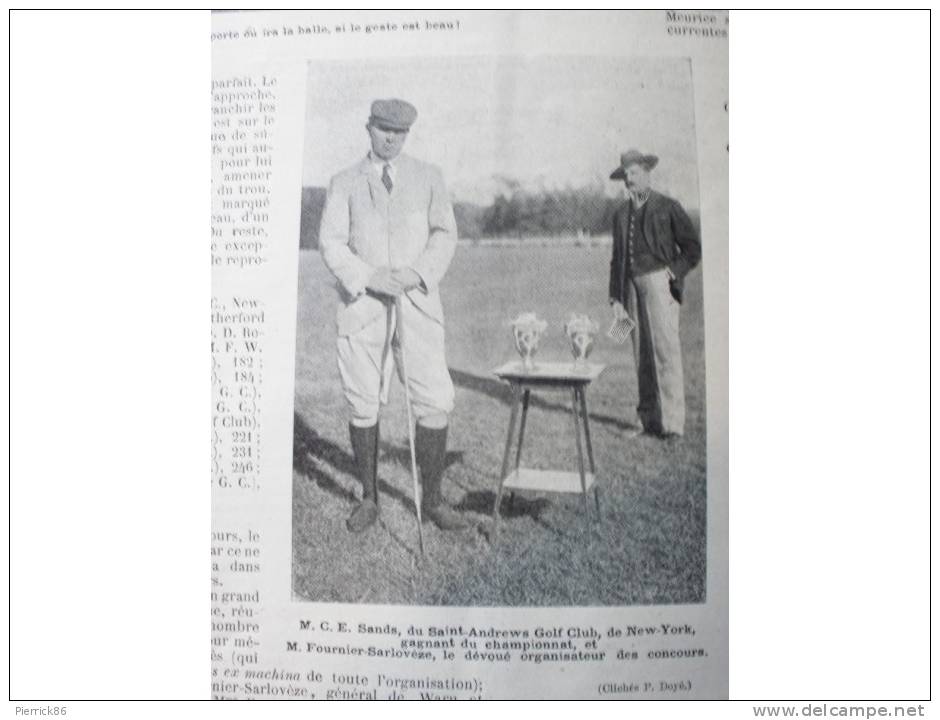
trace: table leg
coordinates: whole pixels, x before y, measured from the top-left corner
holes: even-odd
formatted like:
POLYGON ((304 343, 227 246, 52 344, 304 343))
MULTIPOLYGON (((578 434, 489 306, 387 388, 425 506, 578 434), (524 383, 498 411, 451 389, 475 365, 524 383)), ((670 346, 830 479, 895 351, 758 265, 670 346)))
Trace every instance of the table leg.
POLYGON ((581 441, 581 432, 579 418, 579 413, 578 392, 577 388, 572 388, 572 416, 573 418, 578 457, 580 478, 582 490, 582 503, 586 514, 587 512, 587 493, 584 460, 581 441))
POLYGON ((583 417, 585 440, 587 451, 590 471, 594 476, 594 495, 596 511, 598 520, 600 520, 600 507, 598 481, 589 427, 589 418, 586 401, 586 395, 585 388, 581 388, 577 391, 580 396, 582 416, 583 417))
MULTIPOLYGON (((526 427, 526 423, 530 397, 530 391, 528 388, 523 391, 522 398, 522 409, 518 441, 516 450, 515 461, 515 469, 518 471, 520 467, 521 455, 526 427)), ((514 496, 514 492, 510 489, 509 500, 509 509, 512 510, 514 496)))
POLYGON ((509 467, 510 455, 520 401, 518 389, 515 385, 511 385, 511 412, 501 471, 498 488, 494 505, 493 516, 493 539, 495 540, 498 531, 499 515, 499 511, 503 488, 503 485, 506 479, 509 467))
POLYGON ((524 389, 522 397, 522 413, 520 423, 520 427, 515 459, 515 466, 517 470, 520 465, 521 453, 526 425, 527 414, 529 405, 530 395, 530 389, 524 389))

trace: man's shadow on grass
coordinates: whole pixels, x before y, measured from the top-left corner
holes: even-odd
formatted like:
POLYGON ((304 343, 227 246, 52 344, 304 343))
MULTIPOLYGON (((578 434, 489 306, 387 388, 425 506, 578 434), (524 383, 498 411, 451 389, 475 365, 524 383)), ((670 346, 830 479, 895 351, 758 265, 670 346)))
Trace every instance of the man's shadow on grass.
MULTIPOLYGON (((318 487, 347 502, 354 503, 358 501, 357 495, 337 482, 336 473, 341 473, 357 478, 357 470, 354 458, 346 450, 330 440, 319 435, 298 412, 294 412, 294 442, 293 451, 294 469, 304 476, 313 480, 318 487), (329 466, 335 473, 325 469, 323 465, 329 466)), ((379 478, 379 490, 408 507, 413 507, 413 501, 400 490, 379 478)))
MULTIPOLYGON (((483 394, 500 402, 508 407, 512 401, 512 396, 508 383, 494 378, 483 377, 453 368, 449 368, 450 375, 455 385, 483 394)), ((599 423, 612 426, 620 430, 627 431, 642 430, 637 425, 616 417, 595 413, 589 411, 588 416, 592 423, 599 423)), ((572 410, 570 405, 557 402, 547 401, 535 393, 530 394, 529 407, 568 413, 572 410)))
POLYGON ((333 468, 337 472, 355 476, 356 470, 353 458, 343 449, 331 441, 320 436, 299 413, 294 412, 293 468, 300 474, 314 481, 318 487, 343 500, 354 503, 356 499, 354 494, 340 485, 332 474, 322 469, 321 464, 325 464, 333 468))
MULTIPOLYGON (((354 458, 346 450, 330 440, 319 435, 298 412, 294 412, 293 467, 299 474, 314 481, 318 487, 351 504, 358 500, 355 493, 343 487, 336 479, 337 472, 357 478, 357 470, 354 458), (324 465, 330 466, 325 470, 324 465)), ((410 449, 407 443, 403 445, 380 441, 380 462, 385 459, 402 466, 410 473, 411 467, 410 449)), ((413 514, 414 510, 414 499, 409 495, 385 481, 379 476, 379 491, 400 503, 413 514)), ((449 451, 446 456, 445 467, 462 462, 464 451, 449 451)))
MULTIPOLYGON (((411 463, 410 448, 406 439, 404 444, 395 444, 388 442, 380 442, 380 461, 386 459, 402 467, 409 473, 411 472, 411 463)), ((464 455, 464 451, 447 451, 445 459, 445 470, 455 464, 462 463, 464 455)))
MULTIPOLYGON (((356 477, 356 468, 354 458, 337 444, 319 435, 300 414, 295 412, 294 423, 293 467, 301 475, 314 481, 318 487, 350 505, 355 504, 358 499, 355 493, 343 487, 336 479, 336 472, 356 477)), ((505 520, 527 516, 546 528, 551 527, 542 519, 542 515, 552 504, 545 498, 528 498, 506 492, 501 499, 499 515, 505 520)), ((491 516, 496 494, 489 490, 475 490, 466 493, 455 506, 456 510, 491 516)), ((410 448, 406 445, 380 443, 380 459, 388 459, 410 471, 410 448)), ((414 514, 414 502, 411 496, 379 478, 379 490, 399 503, 410 513, 414 514)), ((463 462, 464 451, 447 451, 445 467, 463 462)))

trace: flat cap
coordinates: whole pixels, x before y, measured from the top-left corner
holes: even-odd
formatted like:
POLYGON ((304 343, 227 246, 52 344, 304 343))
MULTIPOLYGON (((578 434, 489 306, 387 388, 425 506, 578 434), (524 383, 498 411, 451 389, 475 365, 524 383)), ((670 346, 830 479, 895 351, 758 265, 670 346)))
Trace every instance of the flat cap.
POLYGON ((369 123, 382 129, 408 131, 418 115, 416 108, 408 102, 398 99, 380 99, 372 102, 369 123))

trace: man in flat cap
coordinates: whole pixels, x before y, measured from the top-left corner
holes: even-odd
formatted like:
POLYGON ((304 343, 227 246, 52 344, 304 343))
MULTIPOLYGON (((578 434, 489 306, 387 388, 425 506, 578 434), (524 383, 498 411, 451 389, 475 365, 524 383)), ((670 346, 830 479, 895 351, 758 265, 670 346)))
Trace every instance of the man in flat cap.
POLYGON ((379 408, 385 402, 394 364, 403 382, 402 355, 409 374, 407 379, 416 420, 415 451, 422 482, 423 514, 445 531, 465 527, 464 517, 444 503, 440 484, 445 464, 448 415, 453 408, 454 390, 445 359, 444 320, 438 286, 453 256, 457 239, 456 221, 440 169, 400 153, 418 111, 410 104, 397 98, 373 101, 366 128, 372 148, 365 158, 332 178, 321 222, 319 241, 323 260, 336 279, 340 297, 337 314, 339 370, 349 410, 349 434, 364 498, 346 522, 350 532, 363 532, 378 518, 377 460, 379 441, 379 408), (401 323, 405 342, 386 353, 394 323, 401 323), (401 316, 391 313, 395 298, 401 298, 401 316))
POLYGON ((632 314, 637 326, 633 339, 638 377, 639 401, 637 413, 645 432, 665 438, 674 438, 683 435, 685 416, 683 373, 679 331, 679 312, 683 297, 684 278, 701 260, 701 247, 697 233, 687 214, 677 201, 652 190, 650 186, 650 172, 658 162, 658 157, 631 149, 621 155, 620 165, 609 177, 625 182, 628 198, 613 217, 613 254, 610 268, 609 297, 617 321, 632 314))

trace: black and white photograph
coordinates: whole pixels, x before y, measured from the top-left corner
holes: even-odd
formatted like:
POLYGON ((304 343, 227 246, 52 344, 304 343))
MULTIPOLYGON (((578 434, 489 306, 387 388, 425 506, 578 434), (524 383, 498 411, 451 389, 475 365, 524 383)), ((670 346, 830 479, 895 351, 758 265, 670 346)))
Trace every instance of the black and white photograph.
POLYGON ((929 717, 932 682, 931 346, 931 13, 927 10, 732 11, 700 9, 335 9, 66 11, 14 9, 8 14, 10 170, 9 704, 16 716, 152 716, 182 701, 206 717, 252 707, 210 701, 266 701, 266 715, 297 714, 288 701, 446 700, 605 701, 601 715, 641 701, 643 717, 929 717), (50 178, 74 174, 66 193, 50 193, 50 178), (48 472, 50 454, 69 460, 67 472, 48 472))
POLYGON ((704 335, 698 173, 690 64, 685 58, 487 57, 311 62, 307 86, 297 311, 293 484, 293 591, 295 600, 381 604, 484 606, 604 606, 702 603, 706 600, 706 462, 704 335))

